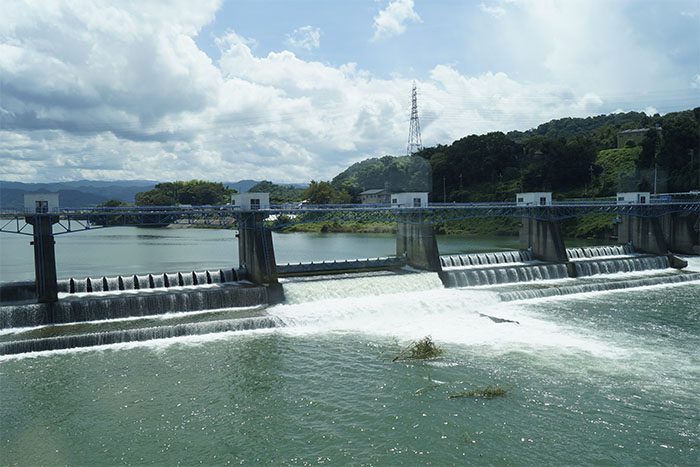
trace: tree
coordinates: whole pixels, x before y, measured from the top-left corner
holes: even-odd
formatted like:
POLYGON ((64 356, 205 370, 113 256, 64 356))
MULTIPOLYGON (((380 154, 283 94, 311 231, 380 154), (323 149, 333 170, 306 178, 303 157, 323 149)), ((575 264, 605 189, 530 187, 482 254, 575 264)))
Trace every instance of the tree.
POLYGON ((154 189, 146 192, 141 192, 136 195, 136 205, 151 205, 168 206, 178 204, 205 205, 213 205, 226 204, 230 199, 231 194, 235 193, 235 190, 230 189, 219 182, 212 182, 200 180, 166 182, 157 184, 154 189))
POLYGON ((309 186, 304 193, 304 198, 311 204, 345 204, 351 202, 351 196, 345 191, 334 188, 332 184, 324 181, 318 182, 312 180, 309 186))

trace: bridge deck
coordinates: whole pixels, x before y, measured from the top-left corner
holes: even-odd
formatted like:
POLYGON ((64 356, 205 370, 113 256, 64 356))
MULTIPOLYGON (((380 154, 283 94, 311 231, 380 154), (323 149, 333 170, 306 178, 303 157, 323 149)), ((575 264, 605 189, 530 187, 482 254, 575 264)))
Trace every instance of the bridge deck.
POLYGON ((33 217, 50 216, 54 218, 57 228, 54 234, 59 234, 115 226, 161 226, 175 223, 200 224, 228 228, 237 224, 240 217, 254 213, 277 221, 276 227, 308 222, 345 221, 377 221, 394 222, 398 220, 431 224, 470 218, 501 217, 528 218, 542 220, 562 220, 594 213, 639 217, 657 217, 674 213, 700 214, 700 200, 684 201, 656 201, 649 204, 621 204, 608 200, 573 200, 556 202, 548 206, 525 206, 510 202, 492 203, 435 203, 419 208, 395 207, 388 205, 279 205, 257 211, 245 211, 229 205, 213 206, 141 206, 106 208, 63 208, 47 214, 37 214, 20 210, 0 210, 0 232, 33 235, 26 221, 33 217))

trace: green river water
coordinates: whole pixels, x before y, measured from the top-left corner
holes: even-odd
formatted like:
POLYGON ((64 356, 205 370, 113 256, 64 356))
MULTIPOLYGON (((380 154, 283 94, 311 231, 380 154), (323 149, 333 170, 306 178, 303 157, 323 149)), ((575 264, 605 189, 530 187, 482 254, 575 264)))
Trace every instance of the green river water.
MULTIPOLYGON (((491 288, 443 289, 436 274, 426 274, 286 282, 287 303, 255 312, 274 316, 281 323, 276 329, 210 334, 126 344, 0 357, 0 464, 122 464, 417 465, 699 464, 700 428, 700 282, 502 303, 491 288), (408 344, 429 334, 445 353, 429 362, 392 362, 393 357, 408 344), (493 398, 449 398, 459 392, 497 385, 507 390, 506 396, 493 398), (519 322, 497 324, 479 313, 519 322)), ((236 252, 231 232, 123 228, 56 238, 60 276, 231 267, 236 252)), ((348 258, 392 254, 393 236, 296 234, 274 238, 278 262, 348 258)), ((2 281, 31 278, 31 252, 26 238, 1 237, 2 281)), ((513 239, 454 239, 440 239, 441 252, 485 251, 517 247, 513 239)), ((700 260, 691 257, 689 269, 700 270, 700 260)))

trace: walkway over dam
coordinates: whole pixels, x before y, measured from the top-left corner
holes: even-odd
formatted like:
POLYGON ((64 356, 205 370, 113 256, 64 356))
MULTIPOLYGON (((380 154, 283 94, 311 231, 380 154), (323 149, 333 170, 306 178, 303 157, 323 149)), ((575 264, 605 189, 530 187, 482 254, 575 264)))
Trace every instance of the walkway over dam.
MULTIPOLYGON (((268 209, 246 210, 229 206, 84 208, 64 208, 45 213, 27 213, 20 211, 0 211, 0 232, 32 236, 34 252, 35 272, 34 290, 24 295, 41 303, 51 304, 58 301, 58 292, 80 288, 57 279, 54 246, 56 236, 81 231, 120 226, 160 226, 177 223, 237 229, 239 264, 228 271, 207 272, 197 278, 196 273, 192 278, 193 284, 227 282, 227 278, 242 279, 265 288, 269 304, 284 300, 279 278, 303 275, 315 275, 377 270, 395 270, 407 266, 419 270, 437 272, 445 284, 455 286, 454 281, 448 280, 444 271, 453 265, 440 256, 433 225, 455 220, 490 217, 506 217, 522 219, 520 247, 531 259, 561 265, 569 277, 576 277, 578 270, 561 234, 561 221, 594 213, 615 215, 619 223, 619 243, 627 245, 636 252, 668 257, 668 264, 679 269, 685 263, 670 253, 700 254, 700 199, 688 201, 656 201, 645 204, 620 204, 611 200, 562 201, 543 206, 526 206, 510 203, 430 204, 424 207, 394 207, 387 205, 324 205, 272 206, 268 209), (288 265, 277 265, 271 227, 280 228, 291 224, 350 220, 396 222, 396 256, 385 258, 288 265)), ((169 285, 187 283, 187 276, 137 278, 142 271, 134 271, 134 277, 99 282, 123 284, 154 284, 159 281, 169 285)), ((0 301, 7 301, 9 288, 0 288, 4 296, 0 301)), ((91 283, 88 288, 101 288, 91 283)))

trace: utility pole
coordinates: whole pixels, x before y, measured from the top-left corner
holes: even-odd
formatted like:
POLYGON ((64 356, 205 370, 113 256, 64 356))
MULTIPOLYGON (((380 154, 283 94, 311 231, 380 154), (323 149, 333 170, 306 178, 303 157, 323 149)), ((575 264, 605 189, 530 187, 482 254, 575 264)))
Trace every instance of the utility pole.
POLYGON ((423 149, 418 113, 417 102, 417 90, 415 80, 412 87, 412 105, 409 129, 408 143, 407 148, 407 155, 411 155, 423 149))

